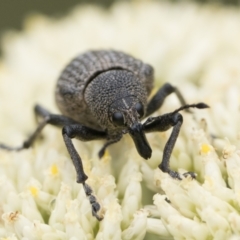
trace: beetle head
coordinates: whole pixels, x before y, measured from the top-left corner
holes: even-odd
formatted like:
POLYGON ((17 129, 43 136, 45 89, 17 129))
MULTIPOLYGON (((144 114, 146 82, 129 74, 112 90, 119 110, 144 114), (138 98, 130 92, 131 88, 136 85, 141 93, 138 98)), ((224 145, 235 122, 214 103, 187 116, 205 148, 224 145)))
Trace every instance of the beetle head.
POLYGON ((138 152, 143 158, 147 159, 151 157, 151 153, 152 151, 146 138, 142 124, 140 121, 144 116, 145 108, 143 104, 137 99, 133 96, 128 96, 117 100, 110 106, 109 113, 109 118, 114 126, 115 128, 119 128, 129 133, 132 138, 134 142, 138 152))
POLYGON ((86 103, 89 108, 89 110, 96 119, 102 129, 106 130, 109 135, 116 135, 128 132, 132 138, 140 155, 146 159, 151 157, 151 149, 146 139, 143 127, 140 121, 144 116, 147 99, 147 95, 146 84, 134 73, 130 71, 122 69, 112 69, 101 73, 91 80, 87 86, 84 94, 86 103))

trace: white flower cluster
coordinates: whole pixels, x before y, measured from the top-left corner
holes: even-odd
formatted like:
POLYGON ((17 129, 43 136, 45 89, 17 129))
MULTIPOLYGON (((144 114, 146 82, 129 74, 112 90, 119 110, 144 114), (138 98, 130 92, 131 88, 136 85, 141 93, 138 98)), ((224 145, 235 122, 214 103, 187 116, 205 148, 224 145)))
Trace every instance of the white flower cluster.
MULTIPOLYGON (((31 110, 36 102, 41 104, 53 112, 57 112, 53 99, 54 88, 58 75, 66 63, 77 54, 86 50, 104 48, 122 50, 135 56, 154 66, 156 74, 156 89, 164 82, 169 82, 178 87, 189 103, 205 102, 212 107, 208 110, 192 110, 191 114, 183 112, 184 122, 171 158, 171 168, 180 172, 193 171, 197 174, 196 180, 187 177, 180 181, 173 178, 157 169, 162 157, 162 151, 171 131, 147 134, 147 137, 153 150, 152 159, 145 161, 139 157, 131 140, 126 136, 118 143, 110 147, 100 162, 96 154, 104 143, 98 141, 85 143, 73 140, 75 145, 82 158, 85 171, 89 177, 87 181, 101 205, 101 213, 105 217, 100 223, 92 216, 91 207, 81 185, 76 183, 76 174, 62 139, 61 131, 52 127, 46 127, 41 138, 30 149, 19 152, 0 151, 0 240, 41 240, 114 239, 195 239, 236 240, 240 238, 240 70, 240 19, 239 10, 208 5, 202 6, 191 4, 174 4, 146 1, 116 4, 108 11, 92 6, 82 6, 73 10, 67 17, 58 20, 40 16, 33 16, 26 21, 23 33, 8 32, 3 39, 4 56, 0 63, 0 141, 15 146, 21 143, 36 126, 31 110)), ((169 96, 157 115, 172 111, 180 106, 175 94, 169 96)))

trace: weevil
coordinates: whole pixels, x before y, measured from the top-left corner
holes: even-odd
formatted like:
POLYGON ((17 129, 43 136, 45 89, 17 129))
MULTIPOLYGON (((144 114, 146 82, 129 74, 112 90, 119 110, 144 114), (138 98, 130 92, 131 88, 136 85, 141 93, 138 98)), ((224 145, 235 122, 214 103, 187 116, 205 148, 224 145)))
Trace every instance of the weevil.
MULTIPOLYGON (((159 168, 164 172, 168 173, 171 177, 181 180, 180 174, 170 169, 169 165, 169 161, 183 121, 183 118, 179 111, 195 107, 201 109, 209 107, 205 103, 191 104, 187 104, 179 90, 167 82, 159 89, 153 97, 148 100, 153 87, 154 72, 153 67, 129 55, 119 51, 109 50, 100 50, 98 51, 89 51, 78 56, 71 61, 62 72, 57 82, 55 94, 56 103, 62 114, 62 115, 53 114, 39 105, 36 105, 34 109, 36 115, 43 120, 39 123, 36 129, 28 139, 19 147, 11 147, 4 144, 0 144, 0 148, 8 150, 22 150, 31 146, 44 127, 48 124, 54 125, 62 128, 62 136, 76 171, 77 178, 77 182, 83 184, 83 187, 92 207, 92 214, 99 220, 103 219, 99 215, 100 205, 93 194, 91 187, 85 182, 88 178, 84 171, 81 158, 79 154, 72 143, 72 139, 76 138, 82 141, 89 141, 103 139, 105 143, 99 152, 99 158, 103 156, 105 151, 108 146, 119 141, 123 135, 128 133, 131 137, 140 156, 146 159, 150 159, 152 151, 145 135, 146 133, 166 131, 172 127, 172 131, 163 151, 163 156, 159 168), (161 107, 166 97, 172 93, 175 93, 180 102, 181 107, 172 112, 155 117, 148 117, 161 107), (140 122, 145 118, 147 118, 144 123, 140 122)), ((188 172, 184 175, 190 174, 193 178, 196 175, 192 172, 188 172)))

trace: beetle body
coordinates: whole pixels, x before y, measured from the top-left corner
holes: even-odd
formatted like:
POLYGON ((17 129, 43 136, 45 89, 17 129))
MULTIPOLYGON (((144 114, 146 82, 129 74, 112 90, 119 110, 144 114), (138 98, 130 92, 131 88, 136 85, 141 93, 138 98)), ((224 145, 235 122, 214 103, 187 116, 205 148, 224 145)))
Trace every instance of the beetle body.
POLYGON ((109 118, 110 110, 111 106, 122 104, 116 101, 122 102, 124 98, 127 105, 128 100, 136 102, 141 101, 144 107, 147 103, 147 98, 151 91, 153 86, 153 69, 151 66, 124 53, 116 51, 90 51, 84 54, 82 54, 72 60, 62 73, 57 83, 55 95, 56 101, 59 108, 63 115, 68 116, 86 126, 99 130, 113 130, 113 125, 109 118))
MULTIPOLYGON (((144 133, 164 131, 172 128, 171 134, 163 150, 163 157, 159 167, 163 172, 168 172, 173 178, 182 179, 179 173, 170 169, 169 165, 170 157, 183 122, 183 118, 179 111, 193 107, 200 108, 207 108, 207 104, 201 103, 188 105, 177 88, 168 83, 164 84, 149 101, 148 98, 153 87, 153 67, 122 52, 101 50, 99 51, 90 51, 80 55, 71 61, 63 71, 58 80, 55 93, 55 98, 62 115, 52 114, 41 106, 36 105, 34 110, 36 115, 43 118, 36 129, 28 139, 19 147, 12 147, 4 144, 0 144, 0 148, 8 150, 13 150, 18 151, 31 146, 44 127, 48 124, 61 127, 64 142, 71 158, 77 174, 77 182, 83 184, 83 187, 92 207, 92 213, 99 221, 104 217, 99 214, 101 208, 96 198, 92 193, 91 187, 87 185, 86 181, 88 178, 84 171, 81 157, 78 153, 73 144, 72 139, 76 138, 82 141, 88 141, 101 139, 107 141, 99 152, 99 157, 102 157, 106 148, 110 145, 120 140, 123 134, 129 133, 134 143, 139 154, 145 159, 151 158, 152 151, 144 133), (174 91, 182 106, 176 110, 156 117, 149 117, 144 123, 140 123, 142 119, 149 116, 154 112, 161 107, 166 97, 174 91)), ((196 177, 194 173, 188 172, 192 177, 196 177)))

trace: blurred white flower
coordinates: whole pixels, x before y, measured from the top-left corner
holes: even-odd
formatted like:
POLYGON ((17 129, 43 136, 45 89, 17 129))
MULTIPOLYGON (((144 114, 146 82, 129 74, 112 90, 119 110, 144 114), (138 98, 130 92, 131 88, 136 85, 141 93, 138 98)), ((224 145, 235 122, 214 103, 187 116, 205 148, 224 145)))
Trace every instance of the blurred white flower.
MULTIPOLYGON (((87 181, 101 205, 101 213, 105 217, 100 223, 92 216, 91 207, 81 184, 76 184, 76 174, 69 156, 62 141, 61 131, 48 126, 43 132, 43 138, 36 142, 31 149, 18 152, 10 152, 0 151, 0 240, 31 239, 150 239, 228 239, 240 239, 240 106, 240 10, 207 5, 183 4, 172 4, 164 2, 136 1, 115 4, 109 11, 91 5, 76 7, 66 18, 54 19, 35 15, 26 20, 23 32, 7 32, 3 39, 3 57, 0 63, 0 142, 18 146, 35 127, 32 110, 35 103, 39 103, 53 112, 58 112, 52 99, 57 77, 67 62, 76 55, 89 49, 97 49, 101 48, 122 50, 154 66, 156 74, 156 89, 164 82, 169 82, 178 87, 189 103, 205 102, 212 107, 207 111, 192 110, 191 114, 183 112, 184 122, 171 158, 171 168, 180 172, 193 171, 197 174, 196 181, 188 177, 179 182, 157 169, 162 157, 162 151, 171 131, 148 134, 148 138, 153 150, 152 159, 145 161, 139 157, 131 140, 126 136, 118 143, 110 147, 100 162, 96 154, 103 144, 97 141, 88 143, 74 142, 77 149, 81 154, 85 171, 89 177, 87 181)), ((169 97, 156 115, 171 111, 180 106, 175 95, 169 97)))

